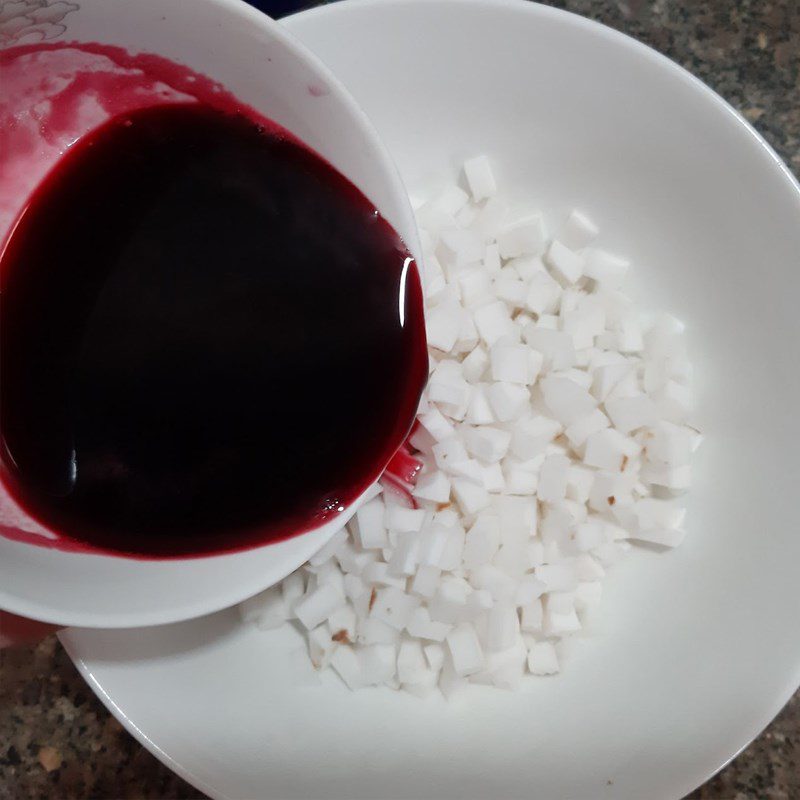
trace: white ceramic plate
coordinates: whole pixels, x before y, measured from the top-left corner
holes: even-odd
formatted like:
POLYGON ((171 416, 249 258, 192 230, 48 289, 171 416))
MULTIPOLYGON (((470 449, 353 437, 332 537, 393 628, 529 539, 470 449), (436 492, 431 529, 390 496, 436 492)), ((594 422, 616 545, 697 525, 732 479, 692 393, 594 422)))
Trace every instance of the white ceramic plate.
POLYGON ((596 626, 576 643, 558 678, 530 680, 519 695, 477 686, 449 705, 439 696, 425 701, 379 689, 350 694, 329 674, 316 686, 307 686, 294 629, 265 633, 240 627, 234 611, 176 626, 134 632, 69 632, 63 640, 90 683, 134 735, 179 773, 216 798, 631 798, 679 798, 712 774, 763 728, 800 683, 800 588, 796 496, 800 469, 793 451, 800 438, 798 351, 800 324, 795 305, 800 287, 800 188, 761 138, 715 94, 664 58, 619 34, 571 15, 533 5, 499 0, 373 0, 336 4, 289 18, 284 24, 322 57, 370 114, 412 191, 423 191, 450 176, 465 156, 488 151, 504 189, 559 214, 578 204, 599 221, 607 247, 633 256, 641 299, 686 319, 697 369, 701 422, 707 434, 694 483, 687 543, 670 555, 637 552, 611 574, 596 626))

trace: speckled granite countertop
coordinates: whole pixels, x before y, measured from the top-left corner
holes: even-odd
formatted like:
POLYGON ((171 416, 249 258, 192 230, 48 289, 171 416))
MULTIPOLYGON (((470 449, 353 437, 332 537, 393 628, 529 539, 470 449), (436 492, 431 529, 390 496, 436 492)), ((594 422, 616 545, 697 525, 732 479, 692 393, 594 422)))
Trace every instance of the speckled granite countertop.
MULTIPOLYGON (((200 798, 204 797, 160 764, 121 729, 83 682, 55 638, 51 637, 35 647, 0 653, 0 800, 150 798, 200 798)), ((570 0, 550 3, 592 17, 650 44, 692 71, 739 109, 763 134, 795 172, 800 175, 800 0, 570 0)), ((800 696, 799 692, 767 730, 723 772, 691 795, 691 800, 795 800, 800 797, 800 696)))

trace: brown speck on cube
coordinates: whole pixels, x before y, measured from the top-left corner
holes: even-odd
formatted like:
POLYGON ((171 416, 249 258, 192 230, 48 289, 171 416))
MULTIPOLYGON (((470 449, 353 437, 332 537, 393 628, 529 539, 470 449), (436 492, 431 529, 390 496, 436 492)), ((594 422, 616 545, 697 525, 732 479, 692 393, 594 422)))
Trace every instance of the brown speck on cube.
POLYGON ((629 458, 626 454, 622 456, 621 467, 621 471, 625 470, 629 462, 629 458))
POLYGON ((611 506, 615 505, 616 499, 614 496, 609 496, 607 499, 608 504, 611 506))
POLYGON ((437 503, 437 511, 440 511, 445 510, 451 507, 452 503, 448 502, 437 503))
POLYGON ((332 634, 332 640, 339 643, 348 644, 352 644, 346 629, 342 629, 332 634))
POLYGON ((372 588, 368 607, 368 611, 372 612, 371 611, 375 603, 377 595, 377 591, 374 587, 372 588))

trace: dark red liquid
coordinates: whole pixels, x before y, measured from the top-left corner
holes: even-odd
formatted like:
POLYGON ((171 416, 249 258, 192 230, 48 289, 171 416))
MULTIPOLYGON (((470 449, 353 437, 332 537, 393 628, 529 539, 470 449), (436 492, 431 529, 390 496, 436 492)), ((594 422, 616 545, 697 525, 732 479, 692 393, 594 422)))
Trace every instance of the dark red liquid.
POLYGON ((33 517, 59 532, 102 549, 148 555, 176 555, 242 548, 303 531, 340 512, 368 485, 408 432, 427 373, 422 300, 417 271, 398 236, 354 186, 314 153, 244 117, 197 104, 149 108, 116 118, 74 145, 29 202, 2 254, 2 308, 0 316, 0 427, 4 481, 33 517))

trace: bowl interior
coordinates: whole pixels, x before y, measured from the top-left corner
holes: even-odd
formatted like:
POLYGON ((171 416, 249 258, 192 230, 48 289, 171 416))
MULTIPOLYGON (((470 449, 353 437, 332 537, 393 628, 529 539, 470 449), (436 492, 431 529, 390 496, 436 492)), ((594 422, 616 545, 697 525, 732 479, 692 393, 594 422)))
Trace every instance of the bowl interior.
MULTIPOLYGON (((180 0, 163 0, 159 3, 108 3, 101 0, 86 0, 48 29, 46 36, 57 42, 88 42, 120 46, 130 51, 156 53, 212 78, 242 100, 297 135, 358 186, 402 236, 412 253, 418 253, 417 234, 407 195, 395 168, 367 118, 326 67, 270 19, 237 0, 201 0, 188 4, 180 0)), ((358 506, 358 500, 344 514, 309 533, 287 541, 241 553, 160 562, 64 552, 0 538, 0 608, 62 624, 115 627, 169 622, 216 611, 264 588, 296 568, 341 527, 358 506)), ((45 152, 30 170, 42 176, 51 165, 59 150, 45 152)), ((10 31, 16 23, 13 16, 2 23, 10 31)), ((22 191, 16 202, 21 206, 27 196, 22 191)), ((38 38, 27 34, 19 43, 38 38)), ((102 120, 91 118, 88 128, 102 120)))

